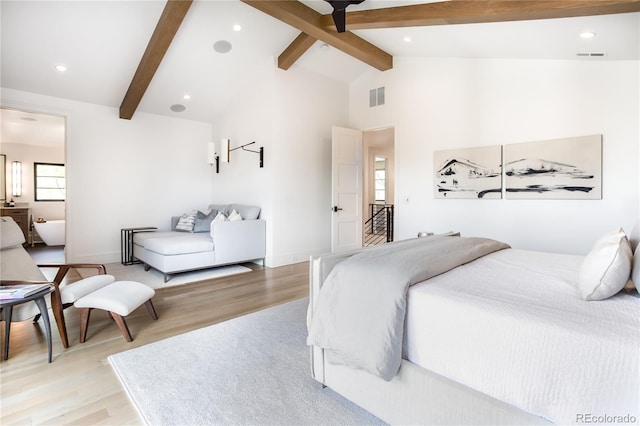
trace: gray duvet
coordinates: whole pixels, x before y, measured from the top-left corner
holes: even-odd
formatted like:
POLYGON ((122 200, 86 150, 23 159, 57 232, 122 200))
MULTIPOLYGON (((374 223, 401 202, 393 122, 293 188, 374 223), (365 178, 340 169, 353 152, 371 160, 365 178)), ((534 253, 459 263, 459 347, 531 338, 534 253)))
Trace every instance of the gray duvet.
POLYGON ((409 240, 364 250, 337 264, 330 273, 324 283, 315 302, 311 319, 307 344, 321 347, 329 351, 331 361, 362 369, 389 381, 397 374, 401 362, 407 287, 509 246, 494 240, 481 238, 443 237, 436 236, 409 240))

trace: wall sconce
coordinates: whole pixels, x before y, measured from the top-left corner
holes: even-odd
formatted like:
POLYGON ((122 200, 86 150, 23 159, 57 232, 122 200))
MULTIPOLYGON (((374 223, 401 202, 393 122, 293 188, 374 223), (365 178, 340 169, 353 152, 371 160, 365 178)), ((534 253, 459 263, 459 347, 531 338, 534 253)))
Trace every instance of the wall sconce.
POLYGON ((21 162, 17 161, 12 161, 12 195, 17 197, 22 195, 22 173, 21 162))
POLYGON ((211 142, 208 145, 208 149, 207 160, 209 165, 211 166, 216 165, 216 173, 219 173, 219 164, 220 158, 216 152, 215 151, 215 143, 211 142))
POLYGON ((245 147, 256 143, 255 141, 248 143, 232 149, 230 147, 230 139, 221 139, 221 152, 220 161, 225 162, 230 162, 230 152, 240 149, 244 151, 250 152, 254 153, 259 154, 259 167, 263 169, 264 159, 263 161, 264 153, 264 148, 260 147, 258 151, 247 149, 245 147))
POLYGON ((230 159, 230 139, 222 139, 221 142, 220 157, 220 161, 227 163, 229 163, 230 159))

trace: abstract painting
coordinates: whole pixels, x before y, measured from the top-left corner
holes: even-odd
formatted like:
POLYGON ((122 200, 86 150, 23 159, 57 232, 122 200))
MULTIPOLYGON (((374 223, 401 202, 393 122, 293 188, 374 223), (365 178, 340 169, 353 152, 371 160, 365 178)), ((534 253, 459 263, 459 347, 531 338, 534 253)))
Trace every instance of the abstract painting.
POLYGON ((504 168, 505 176, 506 195, 508 199, 602 199, 602 134, 589 136, 506 145, 504 147, 505 164, 504 168))
POLYGON ((488 198, 497 199, 502 198, 502 179, 501 175, 502 153, 501 146, 494 146, 438 151, 434 152, 434 198, 488 198))

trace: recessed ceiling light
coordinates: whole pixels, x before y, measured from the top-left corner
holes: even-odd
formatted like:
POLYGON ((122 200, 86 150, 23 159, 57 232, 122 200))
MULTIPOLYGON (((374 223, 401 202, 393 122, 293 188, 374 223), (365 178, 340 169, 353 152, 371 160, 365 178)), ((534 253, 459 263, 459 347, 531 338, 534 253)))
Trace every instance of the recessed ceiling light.
POLYGON ((410 43, 412 41, 411 37, 407 36, 406 35, 403 39, 404 42, 410 43))
POLYGON ((55 69, 61 72, 63 72, 67 70, 66 66, 62 65, 63 64, 59 64, 55 66, 55 69))
POLYGON ((586 39, 594 38, 596 34, 594 32, 586 31, 587 32, 582 32, 580 35, 581 38, 586 39))
POLYGON ((190 94, 186 94, 182 97, 186 100, 188 100, 192 97, 191 96, 190 94))
POLYGON ((186 110, 186 108, 184 105, 180 104, 175 104, 170 106, 170 109, 175 112, 182 112, 186 110))
POLYGON ((242 27, 240 26, 242 25, 237 24, 233 25, 233 30, 237 32, 241 31, 242 27))
POLYGON ((214 43, 213 47, 216 52, 224 54, 224 53, 228 53, 232 48, 232 47, 231 43, 225 40, 219 40, 214 43))

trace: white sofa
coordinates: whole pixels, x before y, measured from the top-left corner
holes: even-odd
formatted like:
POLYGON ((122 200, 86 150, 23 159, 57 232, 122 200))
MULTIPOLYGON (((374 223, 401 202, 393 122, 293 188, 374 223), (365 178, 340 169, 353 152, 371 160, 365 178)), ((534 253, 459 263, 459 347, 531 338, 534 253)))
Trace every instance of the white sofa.
POLYGON ((238 221, 214 221, 207 225, 207 231, 200 227, 201 232, 179 232, 175 230, 180 216, 172 217, 171 231, 140 232, 133 235, 133 256, 144 263, 146 271, 152 267, 163 273, 166 282, 176 273, 259 260, 263 262, 266 255, 266 222, 259 218, 260 208, 253 206, 231 204, 229 205, 210 205, 207 209, 228 214, 235 209, 243 219, 238 221))

